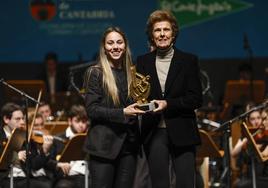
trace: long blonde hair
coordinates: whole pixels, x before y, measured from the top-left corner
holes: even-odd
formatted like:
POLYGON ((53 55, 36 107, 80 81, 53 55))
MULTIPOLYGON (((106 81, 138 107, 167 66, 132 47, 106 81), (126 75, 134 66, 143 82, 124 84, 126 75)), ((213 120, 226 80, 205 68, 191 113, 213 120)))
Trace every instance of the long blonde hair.
MULTIPOLYGON (((117 106, 120 104, 118 89, 116 83, 111 67, 109 60, 106 54, 105 47, 105 41, 108 34, 112 32, 116 32, 120 34, 123 38, 125 45, 125 51, 123 55, 122 62, 122 69, 126 71, 127 76, 128 90, 128 97, 130 97, 129 88, 132 80, 130 66, 131 68, 132 62, 131 53, 128 42, 126 36, 121 30, 120 28, 116 27, 110 27, 105 30, 105 31, 102 37, 99 51, 99 55, 98 59, 99 61, 97 67, 98 65, 101 69, 103 74, 102 83, 103 81, 103 86, 106 92, 112 99, 114 104, 117 106)), ((87 73, 87 82, 89 78, 91 73, 87 73)))

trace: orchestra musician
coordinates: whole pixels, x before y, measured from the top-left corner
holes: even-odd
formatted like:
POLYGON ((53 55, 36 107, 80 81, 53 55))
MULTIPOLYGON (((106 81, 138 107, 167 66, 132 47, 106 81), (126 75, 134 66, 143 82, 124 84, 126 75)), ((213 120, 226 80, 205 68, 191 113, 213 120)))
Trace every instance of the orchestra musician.
POLYGON ((53 116, 51 107, 49 103, 44 101, 42 102, 41 102, 38 108, 38 113, 42 115, 44 120, 47 121, 52 121, 54 120, 54 116, 53 116))
MULTIPOLYGON (((234 183, 234 187, 240 188, 252 187, 252 175, 250 157, 248 151, 248 142, 247 138, 243 137, 241 137, 235 145, 233 149, 231 149, 231 156, 235 161, 240 173, 239 176, 234 183)), ((257 129, 257 130, 261 128, 263 123, 261 114, 261 110, 257 109, 249 113, 246 118, 246 123, 248 127, 252 127, 257 129)), ((264 172, 267 165, 260 163, 256 163, 256 167, 257 187, 265 187, 265 183, 267 186, 268 180, 267 178, 267 180, 260 178, 265 176, 264 172)), ((261 148, 267 148, 267 145, 259 144, 257 144, 257 147, 261 149, 261 154, 264 155, 266 151, 261 148)), ((246 111, 250 110, 255 106, 254 103, 249 103, 246 107, 246 111)))
MULTIPOLYGON (((21 150, 17 152, 13 151, 13 157, 15 160, 13 168, 14 187, 18 188, 22 187, 23 188, 27 186, 27 182, 29 182, 29 187, 50 188, 52 185, 52 181, 46 174, 44 168, 46 164, 50 157, 50 151, 53 141, 53 137, 48 135, 43 135, 43 142, 40 146, 34 141, 30 139, 29 146, 29 164, 26 168, 26 156, 25 143, 22 147, 21 150), (27 167, 30 168, 30 174, 27 181, 26 173, 27 167)), ((0 150, 1 155, 5 147, 5 144, 12 134, 12 131, 17 128, 24 129, 25 127, 25 123, 24 114, 22 108, 18 105, 14 103, 6 103, 1 110, 1 116, 0 139, 0 150)), ((9 171, 5 170, 6 171, 1 171, 1 186, 5 188, 10 186, 9 183, 9 178, 10 176, 9 171)))
MULTIPOLYGON (((261 135, 262 135, 262 139, 264 140, 265 147, 266 146, 262 152, 262 153, 264 157, 268 157, 268 145, 267 147, 268 139, 268 109, 264 109, 261 114, 263 126, 263 129, 261 135)), ((267 169, 267 176, 268 174, 268 167, 267 169)))
MULTIPOLYGON (((256 128, 260 127, 262 123, 261 112, 260 110, 255 110, 248 114, 248 116, 246 118, 246 122, 248 126, 256 128)), ((247 138, 240 138, 231 152, 231 155, 235 157, 236 156, 239 154, 247 142, 247 138)), ((253 105, 255 104, 250 104, 246 106, 246 111, 248 111, 255 106, 253 105)))
MULTIPOLYGON (((62 153, 65 146, 66 142, 77 134, 86 133, 89 126, 89 122, 86 111, 84 106, 80 105, 73 105, 70 109, 68 115, 68 123, 69 125, 67 129, 63 132, 53 136, 54 140, 53 141, 53 145, 50 150, 51 156, 49 160, 46 165, 46 171, 50 176, 57 177, 53 181, 53 188, 83 188, 84 186, 85 164, 84 160, 65 162, 59 162, 56 160, 56 156, 62 153)), ((38 132, 39 135, 41 131, 41 133, 50 135, 49 134, 48 130, 45 129, 45 122, 41 114, 37 113, 34 121, 33 133, 38 132)), ((38 136, 37 135, 34 139, 39 143, 43 141, 39 141, 38 136)), ((29 116, 29 120, 31 121, 33 116, 29 116)))
MULTIPOLYGON (((82 188, 86 185, 84 185, 85 165, 85 161, 81 159, 81 160, 77 161, 63 162, 57 162, 57 168, 61 170, 55 171, 57 179, 56 180, 54 184, 54 188, 82 188)), ((59 137, 67 140, 73 138, 75 135, 88 132, 87 131, 89 126, 89 122, 86 111, 84 106, 80 105, 73 105, 70 109, 68 115, 68 123, 69 125, 67 129, 63 132, 57 135, 59 137)), ((64 143, 59 141, 55 140, 56 149, 58 156, 62 152, 65 146, 64 143)))

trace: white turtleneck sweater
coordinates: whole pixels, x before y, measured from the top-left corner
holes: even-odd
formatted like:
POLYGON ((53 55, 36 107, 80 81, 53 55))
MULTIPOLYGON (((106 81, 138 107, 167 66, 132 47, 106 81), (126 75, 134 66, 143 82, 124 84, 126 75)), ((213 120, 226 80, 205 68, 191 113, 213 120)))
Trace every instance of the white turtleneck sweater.
MULTIPOLYGON (((161 88, 162 93, 162 97, 164 95, 165 91, 165 85, 171 62, 172 59, 174 54, 174 50, 171 45, 171 47, 165 50, 157 50, 156 61, 156 67, 157 73, 161 88)), ((158 126, 160 128, 166 128, 166 125, 162 114, 161 120, 158 126)))

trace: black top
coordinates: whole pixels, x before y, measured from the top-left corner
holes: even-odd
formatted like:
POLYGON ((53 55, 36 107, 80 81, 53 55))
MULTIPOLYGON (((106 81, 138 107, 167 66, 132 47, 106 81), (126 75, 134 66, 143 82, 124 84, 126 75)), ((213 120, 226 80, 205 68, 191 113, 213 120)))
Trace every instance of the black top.
POLYGON ((115 78, 116 84, 118 88, 120 95, 119 94, 120 99, 120 103, 122 107, 126 106, 129 101, 128 96, 127 80, 125 71, 121 70, 123 69, 118 69, 112 68, 112 71, 115 78))
POLYGON ((124 150, 127 151, 136 152, 138 149, 138 127, 135 119, 125 117, 123 112, 123 108, 128 105, 132 103, 131 99, 127 97, 128 94, 127 79, 125 71, 121 69, 112 69, 115 78, 118 91, 120 104, 117 106, 113 103, 112 98, 108 95, 104 89, 102 81, 102 71, 100 67, 96 66, 91 66, 89 69, 90 74, 85 97, 85 102, 88 115, 91 121, 91 128, 88 134, 85 145, 85 150, 92 155, 109 159, 115 159, 118 155, 124 144, 124 150))

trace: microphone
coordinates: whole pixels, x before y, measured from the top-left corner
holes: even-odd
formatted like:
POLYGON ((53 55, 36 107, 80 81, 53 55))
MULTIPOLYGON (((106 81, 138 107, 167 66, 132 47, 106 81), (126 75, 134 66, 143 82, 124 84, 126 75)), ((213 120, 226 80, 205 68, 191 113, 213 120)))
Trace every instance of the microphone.
POLYGON ((219 128, 220 127, 220 123, 218 123, 214 121, 208 119, 204 119, 203 118, 202 123, 209 125, 213 127, 219 128))
POLYGON ((243 47, 244 49, 248 54, 249 59, 251 59, 253 54, 252 50, 249 43, 248 37, 246 33, 244 33, 243 42, 243 47))
POLYGON ((246 49, 244 50, 249 49, 249 43, 248 38, 246 33, 244 33, 243 42, 243 48, 246 49))
POLYGON ((1 84, 4 80, 2 77, 0 80, 0 82, 1 84))

